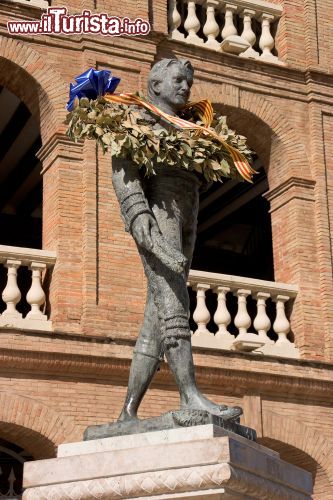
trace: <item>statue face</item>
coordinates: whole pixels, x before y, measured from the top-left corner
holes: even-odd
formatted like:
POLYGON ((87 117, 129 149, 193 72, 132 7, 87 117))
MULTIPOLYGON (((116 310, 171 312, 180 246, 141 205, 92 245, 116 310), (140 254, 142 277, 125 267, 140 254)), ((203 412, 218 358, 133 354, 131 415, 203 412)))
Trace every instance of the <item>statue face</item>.
POLYGON ((157 87, 155 90, 158 95, 158 100, 162 103, 164 103, 176 111, 182 108, 187 102, 190 95, 190 91, 193 81, 191 72, 189 71, 181 65, 177 64, 172 64, 165 71, 163 80, 157 83, 157 87))

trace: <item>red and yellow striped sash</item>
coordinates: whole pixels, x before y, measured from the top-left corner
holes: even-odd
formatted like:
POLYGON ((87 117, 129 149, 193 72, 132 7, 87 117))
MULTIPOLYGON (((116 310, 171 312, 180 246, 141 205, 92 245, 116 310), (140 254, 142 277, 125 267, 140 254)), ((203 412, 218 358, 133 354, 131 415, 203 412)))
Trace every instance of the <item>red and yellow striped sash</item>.
POLYGON ((213 120, 214 115, 214 111, 211 102, 207 100, 200 100, 202 101, 188 103, 182 110, 186 110, 188 109, 193 110, 197 112, 201 121, 203 122, 205 127, 209 127, 211 124, 213 120))
POLYGON ((211 103, 205 100, 194 103, 188 103, 183 109, 196 109, 204 126, 192 123, 177 116, 170 115, 164 112, 152 104, 146 101, 137 95, 130 93, 118 93, 111 94, 107 93, 103 96, 107 101, 115 103, 131 105, 138 105, 145 108, 155 114, 162 117, 168 122, 182 129, 195 130, 205 135, 211 136, 221 143, 221 144, 230 155, 237 170, 242 177, 248 182, 252 183, 252 176, 257 172, 252 169, 247 160, 236 148, 226 143, 226 141, 213 130, 208 128, 211 124, 213 119, 213 109, 211 103))

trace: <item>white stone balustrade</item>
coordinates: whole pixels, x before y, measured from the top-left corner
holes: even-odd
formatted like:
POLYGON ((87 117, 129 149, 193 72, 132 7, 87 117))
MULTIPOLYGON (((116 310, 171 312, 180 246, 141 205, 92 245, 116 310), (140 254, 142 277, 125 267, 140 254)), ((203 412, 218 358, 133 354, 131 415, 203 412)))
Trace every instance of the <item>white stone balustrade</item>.
POLYGON ((188 280, 188 285, 196 294, 196 304, 192 320, 197 326, 192 335, 192 346, 216 349, 222 349, 248 351, 269 355, 293 358, 299 358, 299 351, 288 337, 290 330, 290 324, 285 311, 285 304, 296 298, 298 289, 296 285, 292 285, 241 277, 191 270, 188 280), (210 289, 215 295, 214 303, 215 313, 207 307, 206 293, 210 289), (214 334, 207 326, 212 320, 215 325, 214 334), (252 312, 248 306, 251 296, 252 298, 252 312), (267 312, 267 304, 270 300, 270 315, 267 312), (274 332, 277 339, 273 340, 270 336, 274 337, 268 332, 274 332), (232 322, 234 334, 230 333, 232 322))
POLYGON ((46 0, 9 0, 10 2, 24 5, 30 7, 42 9, 46 9, 45 10, 49 7, 51 2, 49 2, 46 0))
POLYGON ((169 32, 172 39, 204 47, 221 52, 231 53, 248 58, 261 60, 277 64, 284 64, 273 52, 275 42, 272 32, 272 25, 278 23, 284 9, 279 5, 263 0, 171 0, 169 4, 169 32))
POLYGON ((43 307, 47 298, 42 284, 43 272, 54 266, 56 259, 56 253, 48 251, 17 247, 6 246, 0 245, 0 264, 7 269, 7 281, 2 292, 2 298, 5 308, 0 316, 0 328, 15 328, 48 331, 52 331, 52 323, 43 312, 43 307), (30 278, 29 289, 24 299, 31 309, 24 318, 17 309, 17 305, 21 300, 22 296, 21 291, 18 285, 18 274, 21 267, 27 267, 30 271, 30 278))

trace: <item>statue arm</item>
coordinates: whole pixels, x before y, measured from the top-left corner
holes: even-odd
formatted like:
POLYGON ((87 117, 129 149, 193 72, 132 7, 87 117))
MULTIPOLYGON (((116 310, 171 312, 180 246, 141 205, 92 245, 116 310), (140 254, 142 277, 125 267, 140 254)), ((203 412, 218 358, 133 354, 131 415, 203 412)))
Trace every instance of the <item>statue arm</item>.
POLYGON ((142 214, 147 214, 152 215, 152 212, 149 206, 143 189, 138 167, 132 162, 125 159, 113 158, 112 163, 112 182, 120 206, 121 212, 125 225, 125 230, 133 235, 133 225, 138 216, 142 214))
POLYGON ((163 264, 176 273, 182 273, 187 265, 187 260, 183 254, 171 246, 161 233, 152 211, 149 206, 143 189, 138 167, 132 162, 128 160, 114 158, 112 162, 112 181, 115 192, 120 205, 122 217, 125 223, 125 228, 133 237, 138 245, 152 252, 163 264))

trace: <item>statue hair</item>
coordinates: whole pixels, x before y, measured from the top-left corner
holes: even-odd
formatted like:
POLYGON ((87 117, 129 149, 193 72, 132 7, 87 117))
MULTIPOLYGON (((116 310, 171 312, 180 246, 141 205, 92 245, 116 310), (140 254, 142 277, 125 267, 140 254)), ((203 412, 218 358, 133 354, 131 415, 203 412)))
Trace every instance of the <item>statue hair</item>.
POLYGON ((152 68, 149 74, 148 79, 148 98, 150 99, 155 97, 155 92, 153 87, 153 83, 163 81, 165 77, 165 74, 170 66, 176 64, 184 68, 188 73, 191 78, 193 78, 194 69, 190 61, 185 59, 178 59, 174 58, 172 59, 163 59, 157 62, 152 68))

